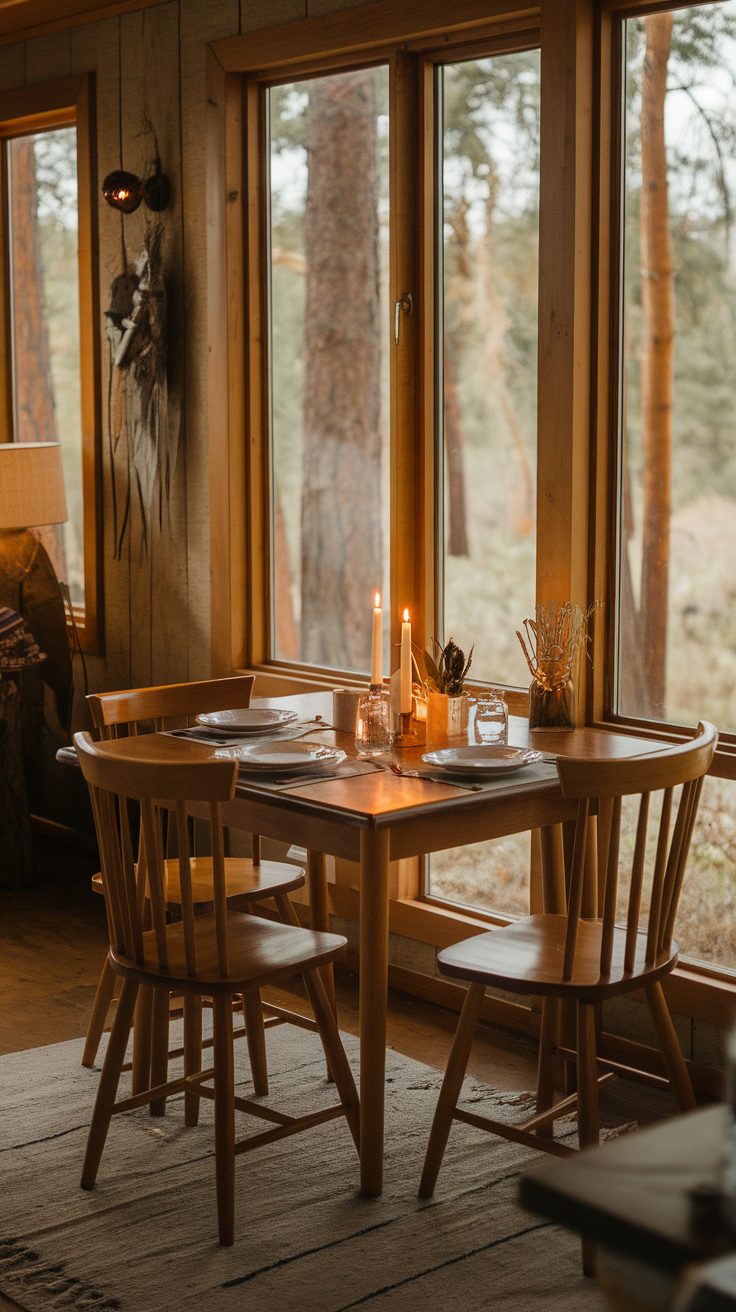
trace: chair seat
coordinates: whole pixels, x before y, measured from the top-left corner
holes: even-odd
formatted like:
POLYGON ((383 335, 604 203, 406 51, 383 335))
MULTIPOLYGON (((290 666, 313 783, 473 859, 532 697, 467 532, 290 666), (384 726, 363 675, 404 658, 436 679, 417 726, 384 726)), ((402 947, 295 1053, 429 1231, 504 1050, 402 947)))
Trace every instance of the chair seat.
MULTIPOLYGON (((305 882, 305 871, 291 864, 271 861, 262 861, 256 865, 250 858, 226 858, 225 863, 226 896, 230 907, 236 909, 238 900, 244 903, 262 898, 290 892, 303 886, 305 882)), ((212 903, 212 857, 200 857, 191 859, 192 896, 195 904, 212 903)), ((179 907, 181 903, 178 860, 170 859, 165 861, 166 885, 166 900, 169 905, 179 907)), ((101 874, 97 872, 91 880, 94 892, 104 893, 101 874)))
POLYGON ((176 993, 213 994, 245 992, 331 962, 348 945, 345 937, 283 924, 237 911, 227 911, 228 975, 222 977, 218 968, 214 915, 198 916, 194 921, 195 952, 198 969, 195 975, 188 975, 186 967, 183 921, 166 927, 168 963, 166 971, 158 969, 155 933, 151 930, 143 933, 143 958, 140 963, 110 948, 110 960, 113 971, 140 984, 165 987, 176 993))
POLYGON ((578 997, 598 1000, 642 987, 658 979, 673 969, 677 961, 678 947, 673 941, 670 953, 649 966, 645 964, 646 932, 638 933, 633 972, 623 972, 626 929, 615 927, 611 973, 603 977, 599 969, 602 929, 601 920, 583 920, 579 922, 572 980, 562 980, 567 916, 533 915, 499 929, 465 940, 442 951, 436 960, 442 974, 527 994, 578 997))

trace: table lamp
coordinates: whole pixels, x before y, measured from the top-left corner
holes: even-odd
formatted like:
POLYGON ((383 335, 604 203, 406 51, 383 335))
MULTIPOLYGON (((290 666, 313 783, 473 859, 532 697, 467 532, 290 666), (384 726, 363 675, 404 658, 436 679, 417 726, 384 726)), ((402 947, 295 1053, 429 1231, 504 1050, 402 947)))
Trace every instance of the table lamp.
MULTIPOLYGON (((68 521, 61 447, 59 443, 12 443, 0 443, 0 528, 3 540, 0 550, 0 573, 5 576, 4 583, 17 582, 19 586, 17 610, 23 612, 23 582, 40 553, 49 558, 39 539, 29 533, 30 528, 68 521)), ((49 570, 54 570, 49 560, 49 570)))

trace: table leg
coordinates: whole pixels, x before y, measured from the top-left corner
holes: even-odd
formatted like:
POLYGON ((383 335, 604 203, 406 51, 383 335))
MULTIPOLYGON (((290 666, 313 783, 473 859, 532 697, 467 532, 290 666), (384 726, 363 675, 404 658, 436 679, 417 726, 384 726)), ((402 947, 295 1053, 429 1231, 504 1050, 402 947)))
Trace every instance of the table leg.
POLYGON ((360 1092, 361 1192, 368 1196, 378 1196, 382 1193, 388 972, 388 912, 390 831, 360 830, 360 987, 359 995, 360 1039, 360 1092))

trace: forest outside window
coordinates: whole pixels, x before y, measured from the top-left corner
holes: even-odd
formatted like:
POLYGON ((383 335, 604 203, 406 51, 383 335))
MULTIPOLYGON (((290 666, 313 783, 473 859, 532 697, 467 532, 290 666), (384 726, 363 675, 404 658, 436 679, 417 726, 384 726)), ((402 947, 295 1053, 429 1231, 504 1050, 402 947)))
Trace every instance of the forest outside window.
POLYGON ((384 618, 384 673, 398 663, 389 643, 404 605, 412 611, 418 648, 433 635, 477 646, 473 673, 481 680, 519 685, 526 678, 514 630, 534 605, 535 549, 537 262, 539 85, 539 51, 511 51, 452 61, 427 53, 417 61, 416 96, 432 106, 430 125, 397 92, 391 61, 264 86, 259 103, 266 159, 265 234, 256 259, 266 250, 266 408, 270 599, 259 663, 365 675, 369 670, 373 596, 381 592, 384 618), (427 149, 428 127, 442 149, 429 148, 428 171, 419 179, 410 162, 427 149), (421 343, 402 376, 399 360, 411 342, 421 343), (433 399, 429 406, 406 401, 410 389, 433 399), (421 585, 417 560, 434 561, 421 585), (425 213, 425 229, 418 233, 411 215, 425 213), (421 275, 419 248, 432 252, 421 275), (406 492, 412 482, 425 498, 406 492))
MULTIPOLYGON (((617 490, 617 645, 611 710, 618 719, 680 728, 710 718, 728 740, 736 729, 736 640, 734 562, 736 551, 736 291, 733 218, 736 211, 736 3, 728 0, 630 17, 621 22, 623 132, 622 137, 619 446, 617 490)), ((736 969, 736 784, 731 778, 706 779, 677 928, 682 952, 736 969)))
POLYGON ((3 176, 3 225, 6 255, 4 385, 4 439, 19 442, 60 442, 62 449, 69 519, 66 524, 36 529, 49 553, 58 579, 66 584, 78 635, 88 651, 96 648, 98 617, 97 505, 96 464, 98 414, 92 295, 93 285, 89 84, 84 78, 0 97, 3 176), (49 100, 66 102, 47 108, 49 100))
MULTIPOLYGON (((270 268, 271 512, 272 606, 271 647, 275 660, 366 673, 371 660, 372 597, 378 590, 389 618, 389 536, 388 181, 388 71, 386 65, 271 87, 267 92, 270 178, 270 268)), ((383 668, 390 668, 387 628, 383 668)))

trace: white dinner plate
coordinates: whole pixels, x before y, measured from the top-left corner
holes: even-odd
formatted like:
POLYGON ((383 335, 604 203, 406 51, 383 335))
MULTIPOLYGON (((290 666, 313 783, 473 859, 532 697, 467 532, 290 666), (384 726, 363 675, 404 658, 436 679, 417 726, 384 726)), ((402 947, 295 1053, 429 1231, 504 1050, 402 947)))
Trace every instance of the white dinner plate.
POLYGON ((542 759, 542 753, 535 750, 501 746, 468 745, 455 748, 442 749, 424 754, 422 758, 425 763, 448 772, 468 776, 496 776, 512 773, 542 759))
POLYGON ((222 732, 240 736, 251 734, 264 734, 277 731, 297 720, 298 716, 297 711, 253 708, 247 708, 201 714, 196 717, 196 722, 205 727, 218 729, 222 732))
POLYGON ((256 746, 237 746, 220 748, 214 753, 217 757, 237 760, 244 770, 266 775, 306 774, 319 772, 329 768, 333 769, 345 759, 346 752, 338 748, 300 741, 291 742, 263 743, 256 746))

